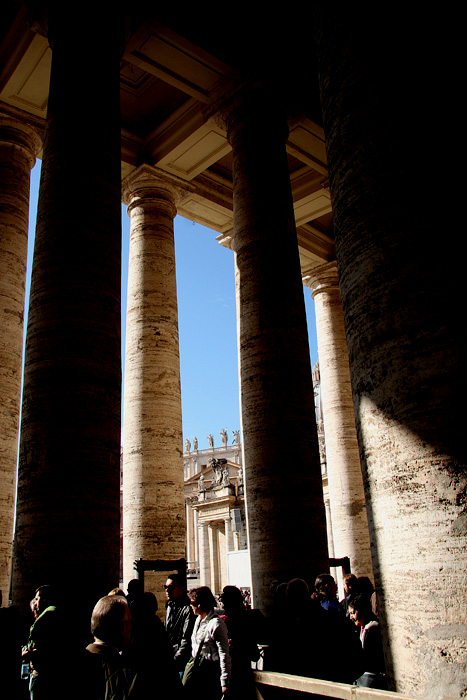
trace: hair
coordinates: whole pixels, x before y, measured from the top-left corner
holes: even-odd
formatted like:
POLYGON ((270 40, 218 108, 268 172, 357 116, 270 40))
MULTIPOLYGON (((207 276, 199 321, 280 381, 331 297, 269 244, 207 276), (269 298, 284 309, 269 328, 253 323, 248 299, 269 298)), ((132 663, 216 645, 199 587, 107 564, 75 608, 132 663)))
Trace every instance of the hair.
POLYGON ((224 608, 226 610, 232 611, 234 613, 240 613, 246 610, 244 598, 241 591, 237 587, 230 585, 226 585, 223 589, 221 597, 224 608))
POLYGON ((139 598, 133 601, 130 606, 132 617, 139 620, 143 618, 150 618, 156 616, 158 608, 158 604, 157 599, 154 593, 147 591, 139 598))
POLYGON ((142 595, 144 591, 144 587, 143 582, 139 579, 133 579, 128 582, 127 591, 127 597, 130 598, 142 595))
POLYGON ((314 588, 315 589, 312 597, 315 599, 319 598, 320 594, 326 595, 326 587, 331 584, 335 584, 335 581, 332 575, 328 574, 321 574, 315 579, 314 588))
POLYGON ((356 593, 357 592, 365 595, 370 598, 374 591, 374 587, 370 579, 366 576, 362 576, 357 578, 355 589, 356 593))
POLYGON ((216 599, 208 586, 202 586, 197 588, 192 589, 187 593, 191 603, 196 605, 200 607, 203 612, 209 612, 216 607, 216 599))
POLYGON ((352 607, 355 611, 363 616, 364 620, 368 622, 372 619, 376 619, 375 615, 372 608, 370 598, 365 594, 359 593, 352 596, 348 603, 348 608, 352 607))
POLYGON ((298 605, 309 602, 310 596, 309 586, 305 580, 300 578, 294 578, 288 582, 286 590, 286 600, 288 605, 298 605))
POLYGON ((184 575, 179 573, 173 573, 167 575, 167 580, 172 580, 176 585, 184 590, 186 590, 187 586, 186 583, 186 579, 184 575))
POLYGON ((121 629, 121 625, 125 612, 129 608, 125 598, 115 595, 110 595, 102 598, 98 601, 93 610, 91 618, 91 632, 94 637, 106 643, 118 646, 122 635, 121 629))
POLYGON ((126 596, 123 590, 117 587, 115 588, 113 588, 108 594, 109 596, 116 595, 121 597, 126 598, 126 596))
POLYGON ((357 577, 352 573, 348 573, 343 576, 343 582, 348 584, 350 583, 351 585, 355 583, 357 581, 357 577))
POLYGON ((35 591, 35 595, 39 595, 41 602, 41 607, 45 606, 56 605, 59 600, 59 595, 58 591, 55 586, 46 584, 38 587, 35 591))

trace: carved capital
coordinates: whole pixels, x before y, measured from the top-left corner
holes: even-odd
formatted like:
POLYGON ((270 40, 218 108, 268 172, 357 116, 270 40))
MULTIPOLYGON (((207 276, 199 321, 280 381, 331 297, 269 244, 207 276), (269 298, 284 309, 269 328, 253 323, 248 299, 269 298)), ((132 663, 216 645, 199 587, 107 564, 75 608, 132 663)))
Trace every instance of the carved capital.
POLYGON ((304 284, 311 289, 312 294, 312 298, 324 291, 339 290, 339 278, 336 260, 332 261, 313 268, 306 278, 303 279, 304 284))
POLYGON ((34 166, 36 158, 39 154, 42 148, 42 140, 39 132, 29 125, 18 120, 14 117, 8 115, 0 114, 0 143, 11 145, 23 151, 29 159, 31 168, 34 166))
POLYGON ((248 83, 239 87, 227 97, 217 105, 217 112, 214 118, 226 129, 229 143, 233 146, 237 138, 241 139, 244 132, 251 129, 270 132, 275 131, 285 142, 288 135, 288 129, 285 109, 275 93, 259 83, 248 83))

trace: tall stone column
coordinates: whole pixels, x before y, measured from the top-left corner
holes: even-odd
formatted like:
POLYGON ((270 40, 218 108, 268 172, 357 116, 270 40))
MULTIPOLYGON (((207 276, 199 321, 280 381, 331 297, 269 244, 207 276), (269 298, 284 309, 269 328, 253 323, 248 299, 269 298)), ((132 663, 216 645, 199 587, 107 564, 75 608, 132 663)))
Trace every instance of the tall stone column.
POLYGON ((0 393, 2 405, 0 413, 0 589, 3 595, 4 604, 8 604, 10 581, 15 502, 22 363, 23 334, 29 210, 30 171, 34 164, 41 145, 41 139, 34 129, 6 115, 0 115, 0 393))
POLYGON ((199 569, 200 585, 205 586, 211 586, 211 565, 209 539, 209 525, 206 521, 198 524, 198 541, 199 563, 199 569))
POLYGON ((193 517, 193 511, 189 503, 186 503, 185 506, 186 530, 186 558, 188 562, 193 562, 195 557, 194 552, 194 540, 193 517))
POLYGON ((207 584, 215 594, 216 593, 220 592, 221 576, 221 570, 222 564, 220 556, 220 542, 218 525, 216 521, 210 521, 208 528, 209 547, 210 563, 210 582, 207 584))
POLYGON ((326 449, 326 457, 334 549, 335 558, 349 556, 352 572, 359 576, 368 576, 373 580, 369 532, 354 415, 346 339, 338 279, 337 262, 330 262, 313 269, 307 282, 315 302, 316 323, 321 383, 321 396, 326 449))
POLYGON ((226 546, 226 553, 234 550, 233 534, 232 530, 232 526, 230 517, 226 517, 224 520, 224 526, 226 546))
POLYGON ((119 581, 119 551, 121 392, 120 318, 121 314, 121 205, 119 80, 120 60, 120 29, 117 14, 105 18, 105 33, 99 8, 90 15, 87 1, 70 10, 54 2, 48 19, 53 51, 30 298, 25 364, 13 574, 13 600, 29 612, 28 603, 38 585, 55 582, 66 593, 77 580, 81 590, 75 605, 91 605, 119 581), (89 80, 99 66, 99 80, 89 80), (76 108, 84 96, 83 109, 76 108))
MULTIPOLYGON (((465 293, 465 277, 459 202, 451 193, 452 180, 448 181, 449 193, 433 187, 433 172, 451 172, 450 154, 459 155, 450 138, 442 138, 433 145, 433 95, 442 95, 443 115, 453 115, 450 91, 442 92, 455 66, 443 64, 443 53, 433 47, 432 36, 439 36, 438 26, 420 26, 420 15, 405 14, 403 24, 395 14, 369 33, 360 10, 321 3, 316 25, 318 67, 334 216, 336 247, 357 429, 372 542, 373 564, 391 689, 432 698, 461 697, 466 693, 467 639, 466 570, 467 542, 467 468, 465 440, 466 338, 461 309, 465 293), (452 206, 444 207, 448 197, 452 206)), ((449 133, 460 133, 453 122, 449 133)))
POLYGON ((228 553, 235 550, 234 539, 232 530, 232 526, 230 517, 224 519, 225 546, 225 573, 226 571, 225 580, 227 586, 228 581, 228 577, 229 569, 228 565, 229 561, 228 553))
POLYGON ((179 347, 173 219, 176 213, 174 190, 155 176, 153 168, 141 166, 123 182, 123 195, 131 218, 124 393, 123 464, 123 522, 124 574, 125 582, 134 577, 133 565, 134 559, 178 559, 185 556, 185 542, 186 532, 185 515, 179 347))
POLYGON ((313 400, 313 392, 302 284, 285 143, 287 131, 285 119, 270 95, 253 89, 240 95, 226 117, 233 156, 234 193, 234 243, 239 281, 239 299, 241 402, 245 479, 254 605, 267 612, 272 602, 270 586, 274 579, 286 581, 299 575, 312 583, 316 575, 328 569, 325 517, 313 400))

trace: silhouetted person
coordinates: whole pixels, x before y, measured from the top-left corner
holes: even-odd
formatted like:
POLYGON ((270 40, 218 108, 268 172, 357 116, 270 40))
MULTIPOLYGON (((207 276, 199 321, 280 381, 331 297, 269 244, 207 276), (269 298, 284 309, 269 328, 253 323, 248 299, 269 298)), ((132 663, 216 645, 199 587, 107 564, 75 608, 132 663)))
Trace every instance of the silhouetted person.
POLYGON ((321 574, 316 578, 314 586, 315 590, 313 597, 314 599, 318 600, 322 608, 326 611, 334 612, 340 614, 344 614, 344 610, 337 598, 337 585, 333 577, 328 574, 321 574))
POLYGON ((373 614, 376 618, 378 615, 377 602, 376 597, 376 593, 373 584, 369 578, 365 576, 362 576, 357 579, 353 592, 353 595, 363 595, 367 597, 370 601, 373 614))
POLYGON ((122 655, 128 674, 131 679, 131 698, 144 700, 156 695, 161 698, 170 697, 174 699, 180 696, 182 688, 180 678, 175 666, 172 648, 167 633, 161 620, 157 615, 158 605, 156 597, 152 592, 145 592, 142 597, 134 601, 131 609, 132 615, 132 625, 130 641, 122 655))
POLYGON ((350 618, 359 630, 363 653, 363 661, 364 673, 356 679, 357 686, 378 688, 383 690, 387 689, 387 680, 385 674, 385 664, 381 634, 379 623, 374 614, 368 594, 360 594, 351 598, 349 602, 349 608, 350 618))
POLYGON ((29 690, 31 700, 54 700, 62 697, 65 678, 65 667, 60 640, 64 639, 65 633, 62 614, 59 609, 58 592, 53 586, 43 585, 36 590, 34 599, 31 605, 31 609, 36 611, 36 618, 30 629, 26 657, 30 663, 30 679, 29 690))
POLYGON ((195 617, 187 595, 186 584, 186 580, 182 575, 173 573, 168 577, 165 586, 167 601, 165 620, 165 625, 173 651, 173 655, 177 670, 182 674, 185 668, 187 662, 191 656, 191 637, 195 621, 195 617))
POLYGON ((344 597, 340 602, 340 604, 348 616, 348 602, 351 596, 355 594, 355 587, 357 582, 357 578, 354 574, 350 573, 344 575, 343 579, 344 597))
POLYGON ((229 691, 229 696, 233 699, 241 698, 245 700, 256 698, 256 693, 251 663, 259 659, 259 650, 257 645, 254 612, 246 608, 242 593, 236 586, 225 586, 220 597, 224 612, 218 615, 225 622, 228 631, 229 649, 232 664, 229 691))
POLYGON ((88 698, 103 700, 110 698, 114 700, 127 700, 130 692, 131 679, 126 669, 120 652, 129 645, 131 630, 131 615, 129 607, 126 601, 123 597, 112 595, 100 599, 94 607, 91 618, 91 632, 94 638, 94 642, 86 647, 86 651, 90 654, 87 665, 88 681, 91 688, 88 698))
POLYGON ((127 596, 126 596, 128 604, 130 607, 130 611, 132 605, 135 600, 140 599, 143 595, 144 591, 144 587, 143 582, 139 579, 133 579, 129 581, 127 588, 127 596))

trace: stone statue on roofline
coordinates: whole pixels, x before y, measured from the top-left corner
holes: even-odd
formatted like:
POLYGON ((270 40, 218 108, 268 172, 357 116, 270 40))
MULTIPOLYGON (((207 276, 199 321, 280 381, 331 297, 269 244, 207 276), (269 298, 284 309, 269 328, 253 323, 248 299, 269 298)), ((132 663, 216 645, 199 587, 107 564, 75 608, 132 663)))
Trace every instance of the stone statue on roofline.
POLYGON ((189 453, 191 449, 191 443, 189 439, 187 438, 185 441, 185 451, 189 453))
POLYGON ((222 443, 224 447, 227 447, 228 439, 228 434, 227 429, 222 429, 220 432, 222 443))
POLYGON ((214 447, 214 439, 212 434, 210 434, 205 437, 209 440, 208 441, 209 447, 213 449, 214 447))

